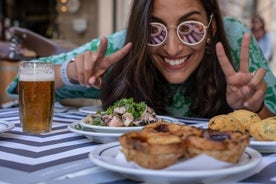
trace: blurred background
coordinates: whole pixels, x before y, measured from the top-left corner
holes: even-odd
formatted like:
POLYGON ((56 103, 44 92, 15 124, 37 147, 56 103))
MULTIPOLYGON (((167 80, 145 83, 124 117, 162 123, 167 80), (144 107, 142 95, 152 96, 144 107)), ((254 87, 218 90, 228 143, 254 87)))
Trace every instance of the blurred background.
POLYGON ((3 30, 10 26, 17 26, 26 28, 49 38, 56 39, 69 40, 75 44, 80 45, 100 35, 111 33, 124 27, 127 14, 129 8, 130 0, 0 0, 0 17, 2 29, 1 39, 9 39, 10 36, 4 35, 3 30), (6 38, 2 37, 6 36, 6 38))
MULTIPOLYGON (((108 34, 121 29, 125 27, 127 20, 130 3, 131 5, 131 0, 0 0, 0 29, 1 33, 0 38, 2 40, 9 39, 9 35, 6 39, 4 31, 7 27, 14 26, 24 27, 49 38, 56 39, 69 40, 75 44, 80 45, 99 35, 108 34)), ((267 0, 263 1, 259 0, 219 0, 223 14, 234 17, 240 20, 250 27, 252 16, 257 13, 261 15, 265 20, 268 30, 273 32, 276 31, 276 21, 273 21, 273 17, 276 17, 276 0, 267 0)))
MULTIPOLYGON (((131 0, 0 0, 0 56, 4 49, 1 50, 1 47, 9 46, 12 36, 8 31, 9 27, 13 26, 17 27, 26 28, 49 39, 54 42, 69 50, 85 43, 96 37, 118 31, 126 27, 131 0)), ((241 21, 250 28, 252 16, 258 14, 264 18, 266 30, 271 33, 272 37, 273 45, 276 40, 276 0, 218 0, 220 4, 223 15, 233 17, 241 21)), ((17 70, 17 63, 13 61, 11 63, 8 58, 0 58, 0 104, 11 99, 5 95, 6 85, 12 80, 17 70)), ((269 62, 271 69, 276 72, 276 65, 274 61, 276 57, 273 57, 273 60, 269 62)))

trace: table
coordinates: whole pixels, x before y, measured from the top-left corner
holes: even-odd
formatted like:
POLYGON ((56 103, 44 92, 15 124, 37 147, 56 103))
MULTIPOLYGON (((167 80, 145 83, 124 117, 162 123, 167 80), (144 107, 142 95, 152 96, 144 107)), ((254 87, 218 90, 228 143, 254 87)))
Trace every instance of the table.
MULTIPOLYGON (((0 119, 16 123, 14 128, 7 132, 0 134, 0 183, 10 183, 15 184, 19 183, 56 184, 64 183, 68 184, 79 183, 123 184, 135 184, 140 182, 130 180, 117 173, 109 171, 94 164, 88 159, 88 154, 100 144, 91 142, 84 136, 71 132, 67 129, 67 125, 83 118, 87 115, 74 109, 63 112, 56 112, 54 116, 53 131, 49 133, 41 134, 26 134, 22 133, 19 119, 18 108, 10 108, 8 109, 0 109, 0 119)), ((253 175, 237 182, 232 178, 228 180, 226 179, 217 183, 232 183, 243 184, 272 183, 276 182, 276 153, 263 154, 262 162, 260 166, 251 171, 253 175)))

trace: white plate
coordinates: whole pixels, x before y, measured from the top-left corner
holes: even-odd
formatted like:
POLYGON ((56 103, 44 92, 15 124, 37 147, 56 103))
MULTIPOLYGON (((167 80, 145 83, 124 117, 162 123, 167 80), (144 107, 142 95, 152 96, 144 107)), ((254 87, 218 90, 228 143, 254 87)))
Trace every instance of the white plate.
POLYGON ((226 168, 215 169, 211 170, 202 170, 198 171, 192 170, 159 170, 141 169, 131 166, 127 167, 117 163, 110 163, 106 161, 108 157, 114 159, 121 148, 119 142, 114 142, 102 145, 101 145, 89 153, 89 159, 97 165, 110 170, 121 173, 124 176, 131 179, 141 181, 147 183, 147 182, 152 183, 189 183, 194 182, 203 183, 209 180, 218 180, 233 175, 240 174, 248 172, 255 167, 260 164, 262 157, 260 153, 250 148, 246 148, 245 153, 241 157, 238 163, 226 168))
POLYGON ((257 150, 262 153, 272 153, 276 152, 276 141, 258 141, 253 138, 251 138, 250 143, 250 147, 257 150))
POLYGON ((15 127, 15 124, 14 123, 3 120, 0 120, 0 133, 2 133, 10 130, 15 127))
MULTIPOLYGON (((99 126, 88 124, 82 121, 81 121, 78 123, 84 127, 89 128, 96 132, 107 133, 124 133, 130 131, 139 131, 145 126, 128 127, 113 127, 103 126, 99 126)), ((174 123, 179 123, 179 121, 175 118, 164 116, 158 116, 157 115, 158 119, 169 122, 174 123)))
POLYGON ((80 129, 76 129, 76 125, 80 124, 78 123, 80 122, 75 122, 73 123, 72 123, 67 126, 70 131, 73 132, 86 136, 89 140, 94 141, 92 142, 107 143, 117 141, 118 141, 119 136, 123 135, 120 133, 105 133, 95 132, 92 130, 88 128, 83 127, 80 129))
POLYGON ((94 114, 99 110, 101 110, 101 107, 99 106, 85 106, 87 107, 82 107, 78 109, 81 113, 82 112, 89 114, 94 114))
POLYGON ((198 124, 207 123, 209 122, 209 119, 203 118, 187 117, 174 117, 176 118, 180 121, 178 122, 184 123, 190 125, 198 124))

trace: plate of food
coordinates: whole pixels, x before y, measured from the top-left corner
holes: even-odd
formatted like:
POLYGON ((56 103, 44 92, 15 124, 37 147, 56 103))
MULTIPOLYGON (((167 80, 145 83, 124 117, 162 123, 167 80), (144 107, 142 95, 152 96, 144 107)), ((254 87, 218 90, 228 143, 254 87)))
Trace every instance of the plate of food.
POLYGON ((210 119, 207 126, 211 129, 223 131, 227 131, 229 130, 242 132, 246 134, 250 137, 250 142, 249 146, 254 149, 260 152, 265 153, 271 153, 276 152, 276 116, 269 117, 261 120, 257 113, 242 109, 240 110, 236 110, 228 114, 220 115, 214 117, 210 119))
POLYGON ((15 127, 15 124, 11 122, 5 120, 1 120, 0 118, 0 133, 6 132, 10 130, 15 127))
POLYGON ((130 131, 137 131, 142 129, 146 125, 155 122, 159 121, 163 121, 175 123, 180 123, 176 118, 165 116, 160 116, 156 115, 155 111, 151 108, 144 102, 135 103, 132 97, 128 99, 124 98, 116 102, 105 111, 98 111, 94 114, 89 114, 83 119, 79 122, 83 127, 90 128, 96 132, 109 133, 122 133, 130 131))
POLYGON ((78 123, 80 122, 73 122, 67 126, 70 131, 78 134, 83 135, 88 139, 91 141, 101 143, 106 143, 118 141, 119 136, 123 135, 120 133, 104 133, 96 132, 91 129, 84 127, 83 127, 78 123))
MULTIPOLYGON (((142 129, 146 124, 142 124, 138 126, 113 126, 106 126, 94 125, 86 122, 85 119, 84 119, 79 122, 79 124, 82 126, 90 129, 96 132, 109 133, 124 133, 130 131, 137 131, 142 130, 142 129)), ((179 121, 175 118, 167 116, 162 116, 156 115, 157 119, 151 122, 162 121, 164 121, 172 123, 179 123, 179 121)), ((150 123, 146 123, 148 124, 150 123)))
POLYGON ((122 148, 119 142, 110 143, 101 145, 89 153, 89 159, 94 163, 99 166, 112 171, 120 173, 124 176, 131 179, 147 183, 187 183, 196 182, 201 183, 205 181, 215 181, 223 178, 232 176, 236 179, 235 175, 243 175, 244 178, 248 172, 259 165, 261 161, 261 154, 253 149, 247 147, 244 152, 240 157, 237 163, 222 168, 208 169, 188 169, 179 168, 175 167, 175 169, 157 169, 159 170, 141 168, 136 166, 132 164, 126 164, 121 160, 117 160, 117 156, 122 148))

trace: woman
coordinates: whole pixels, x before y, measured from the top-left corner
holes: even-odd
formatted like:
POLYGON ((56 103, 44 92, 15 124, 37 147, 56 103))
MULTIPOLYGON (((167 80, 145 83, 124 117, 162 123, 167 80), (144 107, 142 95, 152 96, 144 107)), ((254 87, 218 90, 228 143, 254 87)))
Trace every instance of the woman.
POLYGON ((273 53, 273 40, 270 33, 265 29, 265 22, 263 18, 259 15, 255 15, 252 19, 252 25, 251 30, 259 45, 267 61, 272 61, 273 53))
MULTIPOLYGON (((158 114, 169 114, 177 116, 211 117, 218 114, 227 113, 236 109, 246 109, 256 112, 263 118, 274 115, 266 106, 275 107, 269 103, 276 99, 275 95, 269 96, 264 105, 264 98, 267 86, 263 79, 268 68, 264 63, 264 69, 251 63, 250 67, 251 71, 257 69, 254 74, 250 73, 248 64, 250 35, 246 33, 242 41, 240 58, 235 55, 239 53, 239 49, 235 50, 237 42, 232 43, 232 54, 236 59, 233 65, 223 26, 223 23, 217 2, 213 0, 134 0, 125 39, 116 39, 124 37, 125 32, 123 31, 110 36, 101 38, 100 45, 97 40, 65 55, 41 59, 42 60, 51 60, 56 63, 66 60, 61 67, 57 65, 56 76, 57 98, 64 97, 66 92, 68 97, 79 95, 84 97, 88 94, 95 97, 99 95, 99 91, 92 87, 101 87, 101 98, 104 109, 123 97, 132 97, 137 101, 146 101, 148 105, 154 108, 158 114), (64 84, 71 87, 68 91, 61 88, 64 84), (88 87, 84 94, 84 87, 77 84, 88 87), (240 69, 235 71, 234 65, 240 69), (123 48, 115 52, 126 43, 123 48), (102 83, 104 75, 106 79, 102 83), (185 38, 187 34, 190 38, 185 38), (94 52, 86 50, 94 50, 94 52)), ((269 75, 269 88, 275 91, 275 79, 269 75)), ((254 54, 260 54, 257 49, 253 48, 254 54)), ((15 86, 14 82, 10 87, 10 92, 15 86)), ((226 35, 233 38, 237 35, 226 35)))

